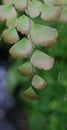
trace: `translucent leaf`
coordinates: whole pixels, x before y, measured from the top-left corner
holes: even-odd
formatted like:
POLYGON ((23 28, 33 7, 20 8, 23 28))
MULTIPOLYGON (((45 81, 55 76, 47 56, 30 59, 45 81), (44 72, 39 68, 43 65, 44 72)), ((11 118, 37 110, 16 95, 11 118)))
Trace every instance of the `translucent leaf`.
POLYGON ((2 36, 5 42, 11 44, 16 43, 19 39, 18 33, 17 32, 15 28, 14 27, 10 27, 10 28, 4 30, 2 34, 2 36))
POLYGON ((54 59, 46 54, 38 50, 34 51, 34 52, 32 56, 30 61, 33 65, 34 66, 40 69, 47 70, 51 69, 53 65, 54 61, 54 59))
POLYGON ((25 96, 30 99, 35 100, 33 99, 38 99, 39 97, 32 88, 33 87, 31 87, 27 89, 24 93, 25 96))
POLYGON ((35 70, 33 66, 32 66, 30 62, 26 62, 18 68, 19 73, 24 76, 30 76, 34 74, 35 70))
POLYGON ((47 87, 47 82, 40 77, 41 76, 35 75, 33 78, 32 82, 32 86, 37 89, 43 90, 44 89, 47 87))
POLYGON ((47 4, 43 4, 42 10, 41 13, 41 18, 44 20, 48 20, 46 21, 52 20, 56 20, 60 17, 61 13, 61 8, 56 6, 54 6, 47 4))
POLYGON ((57 30, 51 27, 50 27, 43 25, 38 24, 34 24, 31 29, 30 31, 31 37, 32 40, 34 44, 39 44, 43 46, 45 46, 52 45, 56 43, 56 39, 58 35, 57 30))
POLYGON ((32 44, 28 39, 24 38, 18 42, 14 45, 13 45, 9 51, 12 57, 16 58, 14 59, 18 59, 21 58, 19 59, 25 58, 31 54, 32 50, 32 44))
POLYGON ((32 18, 34 18, 40 15, 42 4, 40 1, 36 0, 31 0, 33 1, 29 1, 28 8, 28 15, 32 18))
POLYGON ((18 9, 18 10, 23 12, 24 11, 26 10, 27 6, 27 0, 14 0, 14 4, 16 9, 18 9))
POLYGON ((17 16, 17 13, 15 9, 12 5, 0 5, 0 19, 1 21, 5 20, 9 20, 7 19, 15 17, 17 16))
POLYGON ((14 0, 3 0, 3 4, 12 4, 14 0))
POLYGON ((28 34, 29 32, 29 19, 26 15, 22 15, 22 16, 18 18, 16 28, 17 26, 17 30, 21 32, 23 34, 28 34))
POLYGON ((63 7, 61 14, 61 16, 59 20, 59 21, 63 22, 67 22, 67 7, 63 7))
POLYGON ((6 26, 9 27, 16 27, 17 17, 13 17, 15 18, 11 18, 6 21, 6 26))

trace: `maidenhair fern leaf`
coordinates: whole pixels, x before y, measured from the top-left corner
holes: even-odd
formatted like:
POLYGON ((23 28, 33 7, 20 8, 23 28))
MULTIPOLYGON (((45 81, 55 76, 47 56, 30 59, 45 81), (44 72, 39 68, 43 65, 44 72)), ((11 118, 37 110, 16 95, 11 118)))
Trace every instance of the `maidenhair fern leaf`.
POLYGON ((59 9, 59 7, 48 4, 43 4, 41 14, 41 18, 44 20, 48 20, 46 21, 52 20, 56 20, 60 18, 61 14, 61 6, 59 9))
POLYGON ((12 5, 8 4, 10 5, 0 5, 0 21, 7 20, 11 18, 13 18, 17 16, 17 13, 15 9, 12 5))
POLYGON ((41 10, 42 6, 42 3, 38 0, 31 0, 33 1, 29 1, 28 10, 28 14, 31 18, 35 18, 40 15, 41 10))
POLYGON ((21 65, 18 69, 19 73, 23 76, 31 76, 35 73, 35 69, 34 68, 30 62, 25 62, 25 63, 21 65))
POLYGON ((19 39, 19 38, 18 34, 15 28, 14 27, 10 27, 10 28, 4 30, 2 34, 2 36, 5 42, 9 44, 11 44, 16 43, 19 39))
POLYGON ((34 24, 31 29, 30 31, 31 39, 34 44, 39 44, 43 46, 45 46, 52 45, 56 43, 56 39, 58 35, 57 30, 51 27, 50 27, 43 25, 38 24, 34 24), (38 38, 37 39, 37 37, 38 37, 38 38))
POLYGON ((36 67, 40 69, 47 70, 51 69, 53 65, 54 61, 54 59, 41 51, 38 50, 34 51, 34 52, 31 58, 30 62, 36 67))
POLYGON ((13 2, 15 6, 16 9, 22 12, 24 12, 27 7, 27 0, 14 0, 14 2, 13 2))
POLYGON ((38 75, 34 75, 33 79, 32 80, 32 86, 37 89, 43 90, 44 89, 47 87, 47 82, 44 80, 38 75))
POLYGON ((33 100, 34 99, 38 99, 39 97, 35 92, 32 87, 29 87, 28 89, 24 91, 24 95, 28 98, 33 100))
POLYGON ((17 23, 16 26, 17 30, 21 32, 23 34, 28 34, 29 32, 29 18, 25 15, 23 15, 17 19, 17 23))
POLYGON ((31 81, 30 86, 28 89, 23 92, 25 96, 29 98, 30 99, 37 99, 40 97, 36 94, 35 89, 41 89, 40 90, 47 88, 47 83, 41 76, 37 74, 37 70, 48 70, 52 68, 54 64, 54 58, 53 58, 45 53, 42 49, 41 50, 42 46, 46 47, 47 46, 51 46, 55 44, 58 39, 58 33, 57 29, 53 26, 46 26, 44 21, 55 21, 53 20, 60 22, 67 22, 67 8, 66 3, 67 5, 67 0, 27 0, 3 0, 2 3, 2 5, 0 5, 0 21, 5 21, 6 23, 6 27, 4 31, 2 33, 2 37, 6 43, 12 44, 15 43, 10 49, 9 52, 13 58, 17 59, 22 59, 26 58, 27 61, 23 60, 26 61, 21 65, 17 69, 22 76, 31 77, 31 81), (43 22, 45 24, 39 24, 39 21, 36 25, 36 17, 37 19, 40 18, 43 22), (22 39, 19 35, 19 32, 22 35, 22 39), (41 46, 41 48, 37 49, 37 46, 41 46), (24 39, 23 37, 24 35, 25 37, 24 39), (33 87, 35 88, 34 90, 33 87))
POLYGON ((16 59, 20 59, 25 58, 29 55, 31 54, 32 50, 32 44, 28 39, 24 38, 25 39, 22 39, 14 45, 13 45, 9 51, 13 58, 14 57, 16 59))

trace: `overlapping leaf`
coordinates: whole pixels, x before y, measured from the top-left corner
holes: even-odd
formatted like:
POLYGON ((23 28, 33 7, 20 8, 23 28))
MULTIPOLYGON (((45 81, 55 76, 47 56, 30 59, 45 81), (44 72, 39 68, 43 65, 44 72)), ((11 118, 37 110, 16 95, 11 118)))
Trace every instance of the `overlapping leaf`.
POLYGON ((32 76, 31 79, 32 77, 31 85, 24 93, 25 96, 31 99, 38 99, 39 97, 34 90, 33 87, 36 89, 40 89, 41 90, 46 88, 47 86, 47 82, 38 75, 37 76, 37 72, 35 71, 37 68, 41 70, 48 70, 52 68, 54 63, 54 59, 50 56, 41 51, 43 50, 38 50, 37 51, 36 46, 44 46, 44 47, 53 45, 56 43, 58 35, 57 29, 53 27, 45 26, 47 25, 36 24, 34 21, 35 18, 39 17, 44 21, 49 21, 56 20, 60 22, 67 22, 67 6, 64 5, 67 4, 67 0, 27 0, 3 0, 3 4, 1 5, 0 6, 0 21, 5 21, 6 19, 6 26, 7 28, 2 32, 2 36, 5 42, 11 44, 16 43, 10 48, 9 52, 13 58, 14 57, 16 59, 21 59, 29 57, 27 62, 19 66, 18 70, 22 76, 32 76), (26 38, 22 38, 22 40, 19 35, 19 31, 23 37, 24 34, 26 38))

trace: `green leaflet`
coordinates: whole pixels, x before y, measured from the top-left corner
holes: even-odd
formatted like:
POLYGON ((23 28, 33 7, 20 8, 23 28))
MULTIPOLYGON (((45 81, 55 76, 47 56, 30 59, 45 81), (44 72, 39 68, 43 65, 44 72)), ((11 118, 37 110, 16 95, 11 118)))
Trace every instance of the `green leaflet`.
POLYGON ((51 27, 50 27, 43 25, 38 24, 34 24, 31 29, 30 31, 31 39, 34 44, 39 44, 43 46, 45 46, 52 45, 56 43, 56 39, 58 35, 57 30, 51 27), (38 38, 37 39, 37 37, 38 37, 38 38))
POLYGON ((40 14, 42 6, 42 3, 40 1, 36 0, 31 0, 33 1, 29 1, 28 10, 28 15, 32 18, 38 17, 40 14))
POLYGON ((54 6, 46 3, 45 2, 42 6, 41 14, 41 18, 44 20, 48 20, 46 21, 52 20, 56 20, 60 18, 61 14, 61 7, 54 6))
POLYGON ((33 100, 34 99, 38 99, 39 97, 35 92, 32 87, 29 87, 28 89, 24 91, 24 95, 28 98, 33 100))
POLYGON ((5 42, 9 44, 11 44, 16 43, 19 39, 19 38, 18 34, 15 28, 14 27, 10 27, 10 28, 4 30, 2 34, 2 36, 5 42))
POLYGON ((9 20, 7 19, 13 18, 17 16, 17 13, 15 9, 12 5, 8 4, 10 5, 0 5, 0 21, 9 20))
POLYGON ((26 10, 27 6, 27 0, 14 0, 14 2, 13 2, 15 6, 16 9, 22 12, 24 12, 26 10))
POLYGON ((63 7, 61 16, 59 20, 59 21, 63 22, 67 22, 67 7, 63 7))
POLYGON ((40 69, 47 70, 51 69, 53 65, 54 61, 54 59, 49 56, 41 51, 37 50, 35 50, 32 56, 30 61, 31 61, 32 64, 36 67, 40 69))
POLYGON ((38 75, 34 75, 33 79, 32 80, 32 86, 37 89, 43 90, 44 89, 47 87, 47 82, 44 80, 38 75))
POLYGON ((17 19, 17 17, 15 17, 8 19, 6 22, 6 26, 9 27, 16 27, 17 19))
POLYGON ((19 73, 23 76, 31 76, 35 73, 35 69, 34 68, 30 62, 25 62, 25 63, 21 65, 18 69, 19 73))
POLYGON ((25 58, 29 55, 31 54, 32 50, 32 44, 28 39, 24 38, 25 39, 22 39, 14 45, 13 45, 9 51, 13 58, 14 57, 16 59, 20 59, 25 58))
POLYGON ((23 34, 28 34, 29 32, 29 18, 25 15, 23 15, 17 19, 17 23, 16 26, 17 30, 21 32, 23 34))

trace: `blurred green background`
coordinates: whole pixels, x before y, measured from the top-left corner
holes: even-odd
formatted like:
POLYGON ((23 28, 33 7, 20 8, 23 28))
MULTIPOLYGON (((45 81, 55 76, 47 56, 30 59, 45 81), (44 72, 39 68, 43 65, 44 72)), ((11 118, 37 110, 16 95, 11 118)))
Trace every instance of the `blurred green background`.
POLYGON ((31 79, 29 78, 25 78, 21 76, 20 75, 17 71, 17 67, 23 63, 23 60, 19 60, 17 61, 11 58, 11 57, 8 52, 8 51, 11 46, 5 43, 1 37, 1 34, 5 27, 5 22, 0 22, 0 49, 2 49, 3 49, 3 55, 5 56, 2 56, 1 50, 0 51, 0 57, 3 57, 5 58, 9 65, 8 74, 8 78, 9 88, 8 88, 11 94, 14 92, 18 84, 21 86, 21 90, 18 93, 18 97, 22 104, 24 101, 24 106, 23 106, 27 115, 30 127, 30 130, 67 130, 67 23, 61 23, 53 21, 53 22, 47 22, 40 21, 42 20, 38 18, 34 20, 36 21, 34 22, 54 27, 58 30, 58 36, 56 45, 49 47, 40 48, 43 50, 41 51, 43 51, 53 57, 54 57, 55 61, 54 65, 52 69, 48 71, 41 71, 37 70, 37 73, 43 77, 48 83, 48 87, 47 89, 43 91, 35 90, 39 95, 40 96, 39 100, 33 100, 35 101, 26 98, 23 94, 23 90, 24 90, 30 86, 30 83, 31 79))

